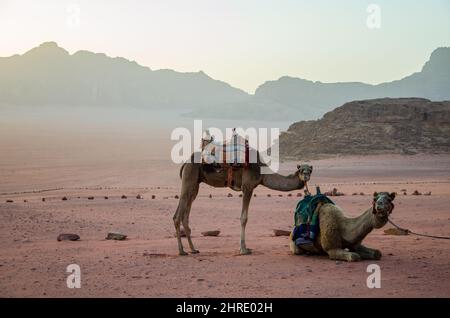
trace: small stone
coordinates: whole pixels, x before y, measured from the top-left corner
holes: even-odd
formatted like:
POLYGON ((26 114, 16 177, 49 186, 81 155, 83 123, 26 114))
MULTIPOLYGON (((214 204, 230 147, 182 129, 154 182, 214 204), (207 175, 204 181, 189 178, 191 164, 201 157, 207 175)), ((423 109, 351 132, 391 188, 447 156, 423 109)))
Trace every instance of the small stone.
POLYGON ((136 199, 143 199, 143 198, 139 193, 136 197, 136 199))
POLYGON ((298 197, 302 197, 302 193, 297 193, 296 197, 297 196, 298 197))
POLYGON ((104 199, 107 200, 110 198, 107 196, 105 196, 104 199))
POLYGON ((94 200, 94 198, 95 197, 92 196, 88 197, 88 200, 94 200))
POLYGON ((271 197, 271 194, 267 194, 267 197, 271 197))
POLYGON ((44 198, 42 198, 42 202, 45 202, 47 200, 44 198))
POLYGON ((204 236, 217 236, 221 233, 220 232, 219 230, 213 230, 211 231, 205 231, 200 233, 204 236))
POLYGON ((65 197, 62 197, 63 202, 64 201, 67 201, 68 199, 68 198, 64 196, 65 197))
POLYGON ((290 193, 286 196, 291 197, 292 197, 292 194, 290 193))
POLYGON ((234 196, 230 193, 228 193, 227 197, 232 197, 234 196))
POLYGON ((123 234, 117 233, 110 233, 112 232, 108 233, 107 237, 105 238, 108 240, 125 240, 127 237, 128 236, 123 234))
POLYGON ((274 229, 273 232, 274 230, 274 235, 277 236, 288 236, 292 233, 291 232, 286 230, 274 229))
POLYGON ((417 190, 416 190, 411 194, 414 195, 423 195, 417 190))
POLYGON ((151 198, 154 199, 157 197, 154 195, 152 195, 151 198))
POLYGON ((6 200, 7 203, 13 203, 15 201, 11 200, 6 200))
POLYGON ((122 199, 127 199, 127 196, 126 195, 122 195, 121 198, 122 199))
POLYGON ((211 199, 212 198, 212 194, 209 194, 209 198, 211 199))
POLYGON ((80 236, 76 234, 66 233, 62 233, 64 234, 59 234, 57 238, 57 241, 76 241, 80 239, 80 236))
POLYGON ((177 195, 174 196, 175 199, 179 199, 179 196, 177 195))

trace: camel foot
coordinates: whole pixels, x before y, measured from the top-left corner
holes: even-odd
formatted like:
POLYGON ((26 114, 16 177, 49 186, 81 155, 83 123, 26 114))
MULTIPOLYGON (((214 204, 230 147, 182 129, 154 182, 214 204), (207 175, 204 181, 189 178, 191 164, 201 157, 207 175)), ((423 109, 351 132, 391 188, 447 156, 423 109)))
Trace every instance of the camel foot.
POLYGON ((243 255, 250 255, 252 252, 252 250, 248 248, 241 248, 240 250, 240 254, 243 255))
POLYGON ((189 254, 184 251, 179 251, 179 256, 184 256, 189 254))
POLYGON ((192 254, 196 254, 200 253, 199 250, 191 250, 190 254, 191 253, 192 254))
POLYGON ((361 259, 360 255, 356 253, 350 252, 346 255, 346 259, 349 263, 350 262, 360 261, 361 259))

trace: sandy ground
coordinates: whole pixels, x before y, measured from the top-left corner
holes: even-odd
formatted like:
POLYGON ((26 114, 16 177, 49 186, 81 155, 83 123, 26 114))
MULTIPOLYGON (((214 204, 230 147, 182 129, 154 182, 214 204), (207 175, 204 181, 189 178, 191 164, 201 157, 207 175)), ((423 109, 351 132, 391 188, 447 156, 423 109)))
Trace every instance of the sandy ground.
MULTIPOLYGON (((380 249, 384 257, 375 263, 381 267, 381 289, 369 289, 366 285, 368 261, 353 263, 335 262, 321 256, 296 256, 289 254, 288 237, 273 237, 273 229, 291 229, 297 191, 292 196, 260 187, 252 201, 247 229, 247 245, 254 250, 253 256, 238 256, 241 200, 236 192, 202 185, 199 196, 192 207, 191 220, 194 241, 201 254, 178 257, 172 217, 178 201, 173 197, 179 192, 178 167, 170 164, 136 161, 124 166, 118 164, 100 169, 97 165, 67 168, 56 166, 47 168, 40 174, 42 167, 30 167, 29 178, 12 178, 7 175, 21 169, 2 168, 3 180, 0 197, 0 296, 5 297, 225 297, 406 297, 450 297, 450 241, 410 236, 389 236, 376 229, 366 238, 366 245, 380 249), (66 285, 66 267, 73 263, 81 265, 81 289, 69 289, 66 285), (79 234, 82 240, 75 242, 56 242, 57 234, 66 232, 79 234), (128 235, 127 241, 109 241, 104 238, 109 231, 118 231, 128 235), (217 237, 202 237, 201 231, 218 229, 222 233, 217 237), (158 171, 163 177, 153 177, 158 171), (135 199, 140 193, 144 199, 135 199), (141 187, 135 183, 149 184, 141 187)), ((386 157, 356 157, 313 161, 314 171, 311 185, 319 184, 324 192, 336 187, 347 195, 333 199, 350 216, 356 216, 370 205, 373 191, 394 191, 407 190, 408 195, 398 195, 392 219, 403 226, 419 232, 440 235, 450 235, 450 156, 421 156, 407 157, 392 156, 386 157), (431 196, 411 196, 413 190, 432 192, 431 196), (365 195, 352 196, 355 191, 365 195)), ((284 163, 283 172, 291 170, 295 163, 284 163)))
MULTIPOLYGON (((179 167, 168 161, 171 146, 169 129, 157 131, 149 129, 147 121, 121 117, 121 125, 104 115, 91 124, 92 119, 84 114, 77 120, 72 120, 75 116, 54 117, 36 113, 3 113, 0 118, 0 296, 5 297, 163 297, 345 297, 450 297, 450 241, 410 236, 389 236, 376 229, 366 239, 366 245, 382 250, 383 258, 376 262, 381 268, 381 289, 369 289, 366 285, 368 261, 355 263, 335 262, 321 256, 296 256, 289 254, 288 237, 273 237, 273 229, 291 230, 293 222, 293 210, 298 200, 295 190, 292 197, 259 186, 251 203, 247 231, 247 246, 255 251, 249 256, 238 256, 241 201, 237 192, 202 185, 192 210, 190 223, 193 231, 193 240, 201 254, 179 257, 172 220, 178 201, 173 197, 180 192, 179 167), (81 289, 68 289, 66 283, 66 266, 77 263, 81 268, 81 289), (82 239, 76 242, 57 242, 58 233, 78 233, 82 239), (109 241, 104 238, 113 230, 129 235, 127 241, 109 241), (203 237, 200 232, 219 229, 219 237, 203 237), (140 193, 144 199, 135 199, 140 193)), ((319 184, 323 192, 335 187, 347 195, 333 198, 351 217, 370 207, 373 191, 407 191, 408 195, 398 195, 392 219, 401 225, 415 231, 438 235, 450 235, 450 155, 431 156, 419 155, 410 157, 394 156, 354 157, 313 161, 314 169, 310 187, 319 184), (414 189, 423 193, 431 191, 431 196, 411 196, 414 189), (365 194, 352 196, 356 192, 365 194)), ((281 173, 293 172, 296 163, 288 162, 281 165, 281 173)))

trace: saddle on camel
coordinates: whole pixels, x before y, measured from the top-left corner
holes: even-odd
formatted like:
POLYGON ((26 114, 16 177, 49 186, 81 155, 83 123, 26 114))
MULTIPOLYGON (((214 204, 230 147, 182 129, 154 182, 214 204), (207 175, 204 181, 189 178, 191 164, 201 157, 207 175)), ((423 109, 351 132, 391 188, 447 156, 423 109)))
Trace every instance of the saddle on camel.
POLYGON ((208 130, 205 131, 202 138, 201 150, 201 156, 202 164, 204 164, 206 169, 208 169, 208 165, 217 172, 226 171, 227 175, 226 183, 224 185, 225 187, 229 187, 235 190, 241 190, 236 185, 234 181, 234 172, 240 169, 248 168, 250 161, 250 147, 247 139, 237 134, 235 129, 233 129, 233 134, 230 140, 223 142, 223 143, 215 141, 213 136, 211 136, 208 130))

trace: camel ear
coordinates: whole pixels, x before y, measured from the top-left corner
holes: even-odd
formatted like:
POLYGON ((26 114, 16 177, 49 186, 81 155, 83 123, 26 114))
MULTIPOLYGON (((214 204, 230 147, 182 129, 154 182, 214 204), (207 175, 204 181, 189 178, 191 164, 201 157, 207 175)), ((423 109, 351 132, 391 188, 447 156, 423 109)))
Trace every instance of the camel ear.
POLYGON ((313 166, 311 164, 310 169, 311 167, 311 173, 313 170, 313 166))
POLYGON ((373 197, 374 195, 374 199, 376 199, 378 195, 378 192, 374 192, 373 197))
POLYGON ((397 193, 394 192, 390 193, 391 200, 395 200, 394 199, 396 195, 396 194, 397 193))

